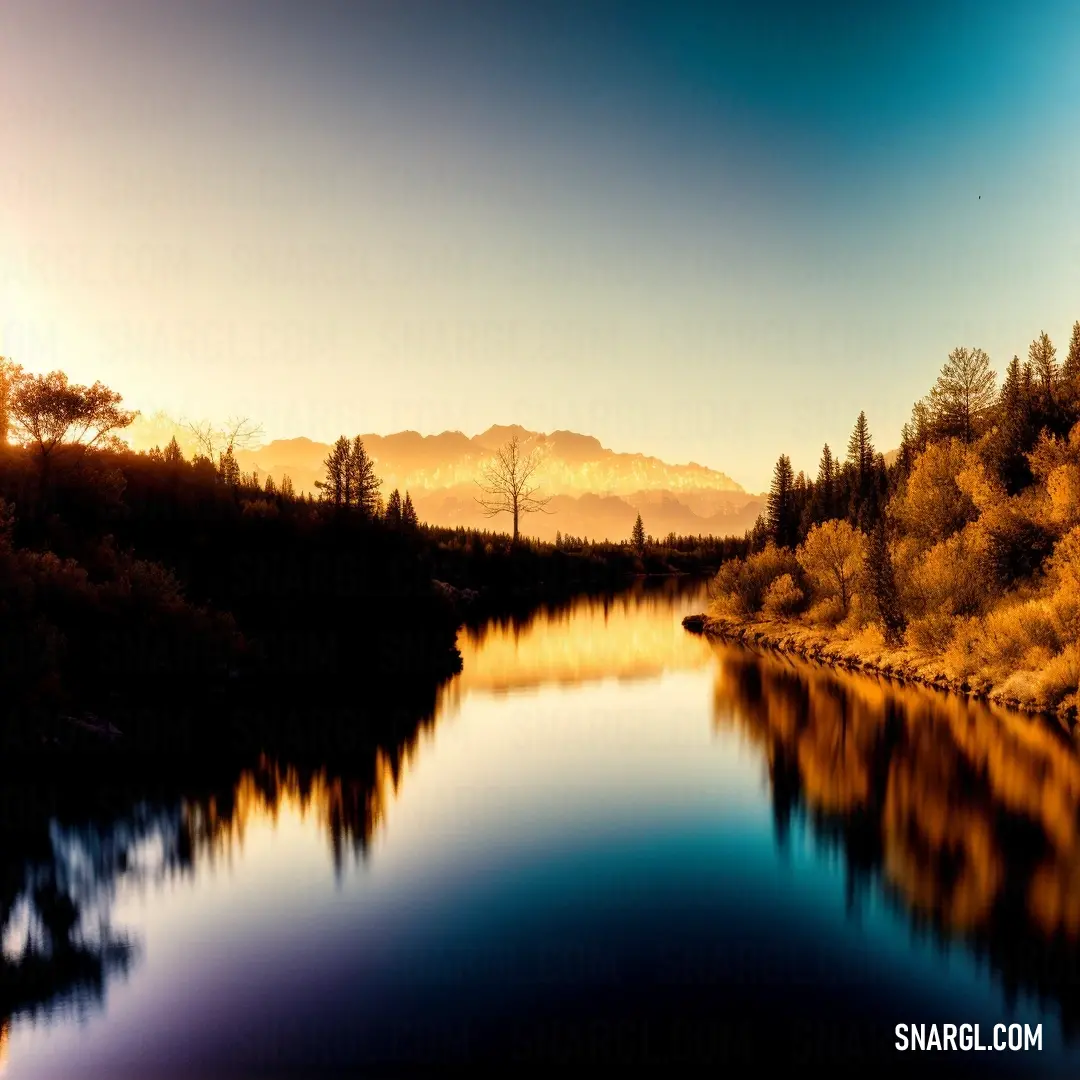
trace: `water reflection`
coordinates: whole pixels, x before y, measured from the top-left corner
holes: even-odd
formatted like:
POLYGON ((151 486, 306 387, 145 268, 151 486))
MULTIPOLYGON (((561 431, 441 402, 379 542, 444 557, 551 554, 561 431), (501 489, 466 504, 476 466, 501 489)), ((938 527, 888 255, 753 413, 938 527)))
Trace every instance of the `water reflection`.
MULTIPOLYGON (((1069 1032, 1080 1022, 1080 759, 1058 729, 961 699, 706 641, 681 629, 681 614, 701 607, 696 584, 671 582, 489 624, 459 635, 465 670, 446 685, 396 692, 374 712, 301 703, 244 723, 271 732, 261 753, 150 781, 72 777, 6 782, 0 851, 4 956, 0 976, 0 1069, 11 1019, 99 1006, 110 978, 131 973, 139 987, 97 1027, 97 1075, 154 1075, 178 1048, 220 1068, 271 1033, 299 1065, 333 1041, 342 1057, 380 1042, 423 1023, 491 1022, 479 1038, 509 1043, 547 1010, 553 1025, 603 1019, 634 1036, 690 1023, 695 1037, 715 1034, 716 1016, 739 1031, 780 1032, 783 1023, 844 1016, 876 1047, 884 1046, 901 1001, 925 1001, 947 966, 931 957, 921 969, 881 961, 893 944, 926 935, 984 963, 1009 996, 1029 992, 1060 1008, 1069 1032), (891 923, 848 938, 840 888, 829 919, 830 875, 801 844, 808 833, 841 857, 851 909, 881 895, 892 901, 891 923), (213 865, 260 864, 236 892, 207 888, 213 865), (181 963, 165 946, 177 926, 181 942, 224 941, 181 963), (126 883, 146 884, 149 916, 114 901, 126 883), (152 913, 173 878, 191 885, 156 926, 152 913), (110 1074, 139 1029, 153 1055, 110 1074), (111 929, 112 909, 136 917, 130 934, 111 929), (767 792, 757 785, 761 762, 768 766, 767 792)), ((92 1055, 81 1045, 13 1024, 16 1058, 58 1045, 61 1064, 92 1055)), ((980 993, 993 982, 984 974, 954 984, 980 993)))
POLYGON ((917 928, 927 928, 942 941, 962 941, 987 962, 1011 998, 1024 989, 1059 1004, 1066 1032, 1076 1032, 1080 1024, 1080 764, 1074 743, 1055 726, 921 687, 900 687, 884 679, 842 673, 797 660, 718 645, 714 719, 719 726, 735 725, 761 747, 768 763, 778 840, 783 843, 794 814, 806 814, 817 833, 843 853, 853 894, 879 880, 917 928))
POLYGON ((467 627, 459 634, 458 647, 463 659, 463 669, 455 684, 458 694, 473 690, 497 692, 551 685, 575 686, 608 678, 635 680, 650 679, 665 671, 704 667, 712 662, 707 641, 687 635, 681 625, 681 614, 701 604, 705 586, 694 578, 668 578, 654 581, 642 580, 634 588, 618 594, 579 598, 561 605, 537 609, 522 615, 490 620, 479 627, 467 627))
MULTIPOLYGON (((430 730, 447 689, 441 685, 411 696, 405 708, 400 698, 380 709, 376 717, 353 710, 310 706, 301 720, 305 738, 283 759, 274 743, 249 768, 221 762, 195 773, 181 771, 149 781, 129 775, 111 777, 55 776, 16 781, 10 777, 0 786, 5 808, 0 827, 0 939, 4 945, 0 965, 0 1051, 4 1048, 10 1018, 46 1016, 71 1010, 81 1015, 101 1006, 109 978, 126 975, 138 957, 139 943, 111 928, 110 911, 119 885, 159 886, 173 878, 195 877, 201 867, 233 858, 253 823, 294 813, 302 820, 312 817, 325 837, 338 876, 348 855, 363 859, 425 731, 430 730)), ((295 734, 298 721, 294 708, 284 708, 266 727, 295 734)))

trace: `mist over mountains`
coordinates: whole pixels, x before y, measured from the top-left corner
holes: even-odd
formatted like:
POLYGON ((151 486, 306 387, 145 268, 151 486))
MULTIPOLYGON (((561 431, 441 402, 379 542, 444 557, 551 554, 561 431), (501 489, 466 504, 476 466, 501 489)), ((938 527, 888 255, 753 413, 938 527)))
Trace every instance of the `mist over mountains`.
MULTIPOLYGON (((510 437, 517 434, 525 453, 536 450, 542 461, 536 475, 540 495, 552 497, 545 511, 522 518, 522 534, 553 541, 557 532, 595 540, 628 538, 637 512, 641 513, 647 533, 660 538, 672 532, 682 535, 740 535, 751 527, 764 505, 764 496, 748 493, 725 473, 694 463, 674 465, 640 453, 618 453, 604 447, 595 437, 564 430, 547 433, 533 432, 517 425, 495 425, 472 438, 456 430, 425 436, 411 430, 387 435, 365 434, 361 436, 380 478, 384 497, 395 488, 410 492, 420 520, 436 525, 507 530, 511 524, 507 514, 488 519, 476 501, 482 468, 510 437)), ((332 448, 327 444, 302 437, 272 441, 255 449, 237 451, 236 457, 242 471, 271 475, 277 483, 287 474, 299 492, 316 492, 315 481, 325 477, 324 461, 332 448)), ((163 443, 170 437, 150 420, 133 433, 132 445, 163 443)))

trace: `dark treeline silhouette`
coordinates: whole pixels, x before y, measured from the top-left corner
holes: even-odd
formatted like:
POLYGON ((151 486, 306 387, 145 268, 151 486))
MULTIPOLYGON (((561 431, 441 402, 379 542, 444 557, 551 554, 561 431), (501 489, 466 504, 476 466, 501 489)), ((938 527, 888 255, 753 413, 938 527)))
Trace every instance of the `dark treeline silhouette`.
MULTIPOLYGON (((174 437, 166 447, 134 453, 117 437, 136 415, 122 408, 120 395, 101 384, 77 387, 60 372, 33 376, 0 359, 0 665, 5 681, 4 736, 9 750, 39 745, 41 739, 74 746, 132 737, 109 719, 124 701, 159 701, 177 696, 220 703, 283 695, 362 700, 377 680, 441 679, 461 666, 454 638, 466 611, 516 610, 523 601, 564 597, 575 591, 624 587, 638 574, 715 570, 723 559, 747 549, 737 541, 669 537, 669 545, 594 544, 568 538, 555 545, 493 533, 424 527, 419 521, 409 492, 393 491, 384 504, 374 466, 359 436, 338 438, 327 457, 318 497, 297 495, 289 481, 240 471, 235 452, 258 432, 245 418, 216 431, 206 424, 190 426, 200 450, 188 460, 174 437)), ((531 507, 528 484, 516 493, 531 507)), ((153 724, 135 724, 149 739, 153 724)), ((184 729, 197 741, 198 722, 184 729)))
POLYGON ((1080 676, 1080 359, 1080 326, 1077 322, 1063 363, 1045 331, 1032 342, 1026 362, 1013 357, 999 390, 988 355, 979 348, 954 348, 926 398, 915 405, 891 464, 875 448, 865 413, 859 413, 842 461, 825 445, 814 477, 795 471, 786 454, 777 461, 767 507, 750 535, 750 556, 724 565, 716 581, 716 616, 743 621, 760 617, 803 626, 801 645, 815 646, 809 631, 816 627, 848 643, 848 658, 935 679, 1027 707, 1075 714, 1080 676))

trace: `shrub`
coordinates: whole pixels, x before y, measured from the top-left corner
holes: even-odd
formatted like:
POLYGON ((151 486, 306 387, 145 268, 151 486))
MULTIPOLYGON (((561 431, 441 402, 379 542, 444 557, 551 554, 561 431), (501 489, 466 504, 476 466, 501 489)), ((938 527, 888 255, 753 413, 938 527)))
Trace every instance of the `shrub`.
POLYGON ((956 631, 962 620, 950 614, 938 611, 915 619, 910 622, 905 633, 905 641, 908 646, 917 652, 927 655, 935 655, 945 652, 949 647, 956 631))
POLYGON ((738 615, 751 615, 760 612, 764 603, 766 593, 774 581, 785 574, 795 579, 799 572, 799 566, 794 554, 787 548, 778 548, 770 541, 763 550, 743 559, 733 559, 722 565, 714 580, 713 592, 720 607, 738 615))
POLYGON ((791 574, 784 573, 770 584, 765 594, 763 608, 765 614, 773 618, 787 618, 799 613, 805 601, 805 595, 795 582, 791 574))
POLYGON ((1074 642, 1063 651, 1049 660, 1039 673, 1036 685, 1037 699, 1039 704, 1046 708, 1053 708, 1061 704, 1075 704, 1080 684, 1080 645, 1074 642))

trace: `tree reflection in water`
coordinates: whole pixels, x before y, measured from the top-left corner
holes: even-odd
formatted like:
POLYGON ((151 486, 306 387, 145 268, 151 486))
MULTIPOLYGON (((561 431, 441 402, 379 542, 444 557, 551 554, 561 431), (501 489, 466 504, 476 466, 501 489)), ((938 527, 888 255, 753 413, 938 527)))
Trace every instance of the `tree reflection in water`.
POLYGON ((385 704, 374 720, 371 711, 321 705, 282 710, 267 725, 269 746, 247 767, 226 762, 153 773, 153 780, 124 775, 87 775, 76 770, 0 781, 3 812, 0 822, 0 932, 0 1065, 5 1051, 9 1021, 16 1016, 47 1016, 69 1009, 82 1013, 101 1004, 108 978, 127 973, 138 954, 138 945, 110 927, 110 910, 119 884, 151 884, 194 873, 202 861, 212 861, 235 848, 250 822, 260 816, 275 818, 287 804, 316 817, 327 837, 336 872, 341 874, 347 854, 363 859, 424 731, 430 728, 447 689, 434 683, 385 704))
POLYGON ((805 661, 718 645, 714 722, 737 727, 764 751, 769 769, 778 842, 783 844, 795 816, 805 816, 818 838, 842 851, 852 899, 878 883, 918 928, 930 931, 942 943, 963 942, 1001 981, 1010 1000, 1023 990, 1059 1006, 1067 1035, 1080 1033, 1080 761, 1075 744, 1058 726, 922 687, 901 687, 886 679, 838 672, 805 661))

